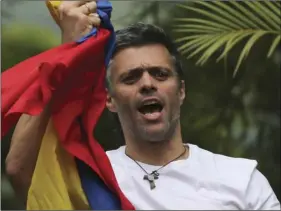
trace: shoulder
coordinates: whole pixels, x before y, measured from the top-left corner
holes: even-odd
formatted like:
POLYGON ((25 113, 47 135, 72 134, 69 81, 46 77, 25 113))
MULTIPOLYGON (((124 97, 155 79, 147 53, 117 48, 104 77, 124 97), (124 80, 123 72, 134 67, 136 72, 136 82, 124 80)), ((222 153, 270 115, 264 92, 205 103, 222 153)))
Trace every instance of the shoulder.
POLYGON ((120 146, 119 148, 107 151, 106 152, 107 156, 112 157, 118 157, 124 154, 125 152, 125 146, 120 146))
POLYGON ((191 155, 195 157, 194 161, 195 160, 199 165, 204 167, 203 171, 207 171, 211 172, 212 176, 218 177, 221 181, 229 182, 228 181, 232 183, 234 178, 239 181, 240 185, 244 186, 248 184, 252 174, 256 169, 258 164, 256 160, 246 159, 247 158, 232 157, 214 153, 201 148, 195 145, 190 145, 191 149, 191 155))
POLYGON ((109 159, 111 164, 113 167, 124 166, 124 162, 125 164, 126 162, 124 158, 125 152, 125 146, 120 146, 119 148, 107 151, 106 152, 107 155, 109 159))
POLYGON ((247 209, 280 209, 280 204, 273 191, 268 181, 264 175, 257 169, 258 161, 249 159, 236 157, 231 157, 220 154, 213 153, 196 146, 197 145, 191 145, 192 150, 198 155, 195 155, 197 164, 202 166, 201 170, 204 175, 208 173, 213 180, 219 181, 221 189, 224 193, 232 193, 238 196, 241 201, 247 209))
POLYGON ((245 198, 248 204, 248 208, 254 210, 279 210, 281 209, 279 200, 278 200, 269 183, 265 176, 260 172, 260 171, 256 170, 252 173, 251 178, 249 182, 245 196, 245 198))

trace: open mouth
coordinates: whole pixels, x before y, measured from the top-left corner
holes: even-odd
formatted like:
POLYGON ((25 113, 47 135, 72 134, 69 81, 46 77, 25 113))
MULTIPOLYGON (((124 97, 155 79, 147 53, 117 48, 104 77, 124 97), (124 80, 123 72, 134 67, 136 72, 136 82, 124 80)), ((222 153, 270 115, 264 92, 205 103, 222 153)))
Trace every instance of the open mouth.
POLYGON ((156 113, 160 113, 162 111, 163 107, 162 103, 156 100, 151 100, 149 101, 145 101, 138 109, 138 111, 144 115, 156 113))

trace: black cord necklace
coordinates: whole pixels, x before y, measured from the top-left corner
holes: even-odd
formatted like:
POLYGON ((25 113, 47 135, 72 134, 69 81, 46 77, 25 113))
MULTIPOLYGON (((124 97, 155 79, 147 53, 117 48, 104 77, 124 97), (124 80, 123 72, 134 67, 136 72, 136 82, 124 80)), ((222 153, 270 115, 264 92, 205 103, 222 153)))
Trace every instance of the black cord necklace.
POLYGON ((149 173, 135 160, 125 152, 126 156, 127 156, 135 162, 146 174, 147 175, 144 175, 143 179, 148 181, 150 185, 150 189, 152 190, 152 189, 156 188, 155 181, 155 180, 159 178, 160 174, 159 175, 158 171, 166 166, 172 162, 178 159, 185 154, 187 150, 185 146, 184 147, 184 151, 178 156, 172 160, 162 166, 156 170, 155 170, 150 173, 149 173))

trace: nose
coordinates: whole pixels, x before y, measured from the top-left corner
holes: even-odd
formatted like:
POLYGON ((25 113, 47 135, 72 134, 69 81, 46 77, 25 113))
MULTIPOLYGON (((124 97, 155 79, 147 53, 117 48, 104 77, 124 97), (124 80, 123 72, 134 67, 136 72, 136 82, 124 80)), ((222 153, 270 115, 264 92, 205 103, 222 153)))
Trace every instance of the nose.
POLYGON ((144 95, 150 94, 156 91, 157 89, 155 85, 155 83, 153 79, 150 74, 146 71, 145 71, 142 76, 141 80, 140 81, 140 93, 142 94, 146 94, 144 95))

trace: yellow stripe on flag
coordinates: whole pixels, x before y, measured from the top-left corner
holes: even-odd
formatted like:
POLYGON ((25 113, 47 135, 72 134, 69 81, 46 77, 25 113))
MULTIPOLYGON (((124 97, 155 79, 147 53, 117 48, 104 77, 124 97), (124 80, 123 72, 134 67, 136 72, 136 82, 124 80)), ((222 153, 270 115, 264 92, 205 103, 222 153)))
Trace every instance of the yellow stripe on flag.
POLYGON ((42 141, 42 143, 39 154, 28 195, 27 206, 27 210, 77 210, 75 209, 86 210, 90 209, 86 197, 82 188, 80 180, 73 157, 68 154, 60 145, 57 135, 51 121, 50 121, 42 141))
POLYGON ((46 0, 45 3, 46 1, 46 5, 49 11, 56 23, 60 26, 60 21, 59 17, 58 8, 61 3, 61 1, 46 0))

